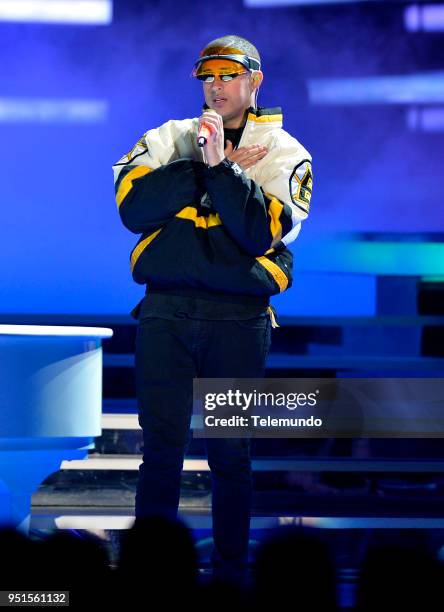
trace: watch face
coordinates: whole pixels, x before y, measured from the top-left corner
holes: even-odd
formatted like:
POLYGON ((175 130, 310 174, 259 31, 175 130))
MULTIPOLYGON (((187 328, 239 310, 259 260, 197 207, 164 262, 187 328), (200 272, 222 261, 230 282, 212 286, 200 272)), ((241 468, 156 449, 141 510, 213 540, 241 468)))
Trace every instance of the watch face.
POLYGON ((242 174, 242 169, 236 162, 232 162, 231 166, 235 174, 238 174, 236 175, 242 174))

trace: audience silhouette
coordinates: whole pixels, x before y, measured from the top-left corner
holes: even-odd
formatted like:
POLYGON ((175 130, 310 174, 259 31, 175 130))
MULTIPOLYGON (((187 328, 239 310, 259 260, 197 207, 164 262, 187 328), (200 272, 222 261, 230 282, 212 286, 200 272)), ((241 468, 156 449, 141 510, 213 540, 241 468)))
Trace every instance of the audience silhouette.
MULTIPOLYGON (((199 609, 211 605, 212 611, 271 610, 290 606, 297 612, 312 610, 331 612, 339 609, 337 576, 332 554, 316 530, 292 526, 274 529, 261 541, 252 560, 250 580, 244 587, 211 579, 199 573, 199 559, 191 531, 180 521, 158 516, 136 519, 133 527, 121 535, 118 567, 111 567, 109 551, 102 540, 86 532, 62 531, 36 537, 27 537, 11 527, 0 529, 0 591, 70 591, 70 608, 84 609, 92 605, 132 610, 135 605, 149 610, 159 606, 186 605, 199 609)), ((416 608, 426 612, 441 609, 440 588, 443 577, 443 569, 439 561, 423 547, 382 545, 369 550, 365 556, 356 588, 355 612, 369 612, 382 607, 395 610, 416 608)))

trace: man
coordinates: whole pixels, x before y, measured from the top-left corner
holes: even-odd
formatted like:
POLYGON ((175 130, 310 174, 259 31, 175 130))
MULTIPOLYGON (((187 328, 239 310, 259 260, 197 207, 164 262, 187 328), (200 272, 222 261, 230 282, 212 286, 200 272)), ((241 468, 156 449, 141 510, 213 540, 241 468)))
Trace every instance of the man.
MULTIPOLYGON (((131 313, 139 320, 136 342, 136 386, 140 424, 143 430, 144 450, 136 496, 136 517, 159 514, 176 517, 179 501, 181 472, 188 443, 192 408, 192 378, 262 377, 270 342, 270 327, 277 325, 268 298, 292 286, 292 255, 287 247, 299 233, 301 221, 307 217, 312 188, 311 157, 301 144, 282 129, 281 109, 256 108, 256 99, 263 77, 258 50, 244 38, 229 35, 215 40, 204 47, 192 75, 203 82, 205 109, 199 118, 170 121, 145 133, 132 150, 114 165, 116 197, 122 222, 130 231, 142 235, 131 254, 131 270, 135 282, 148 285, 145 297, 131 313), (204 124, 207 129, 206 145, 198 147, 198 132, 204 124)), ((251 470, 248 439, 207 438, 205 442, 212 479, 213 552, 212 557, 214 575, 223 579, 242 580, 247 563, 251 498, 251 470)))

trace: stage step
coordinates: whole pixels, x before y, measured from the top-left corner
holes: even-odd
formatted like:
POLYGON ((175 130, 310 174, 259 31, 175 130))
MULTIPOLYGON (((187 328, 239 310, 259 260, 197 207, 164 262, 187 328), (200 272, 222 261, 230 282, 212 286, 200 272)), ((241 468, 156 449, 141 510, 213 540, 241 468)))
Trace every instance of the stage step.
MULTIPOLYGON (((265 459, 252 459, 252 468, 254 472, 283 471, 322 472, 389 472, 394 473, 398 472, 417 473, 444 473, 444 459, 417 459, 413 460, 403 459, 365 459, 352 457, 346 458, 318 457, 308 458, 272 457, 265 459)), ((142 459, 141 455, 111 455, 91 454, 86 460, 62 461, 61 470, 77 470, 81 471, 98 470, 113 470, 133 471, 138 469, 142 459)), ((185 458, 183 470, 187 472, 209 472, 209 467, 206 459, 198 458, 185 458)))
MULTIPOLYGON (((335 370, 369 371, 382 370, 389 372, 397 371, 406 372, 435 372, 444 375, 444 358, 410 356, 406 357, 391 355, 383 356, 375 355, 367 356, 335 354, 331 355, 296 355, 288 353, 270 353, 266 363, 266 369, 325 370, 335 370)), ((103 364, 105 368, 133 368, 135 361, 133 354, 108 354, 103 355, 103 364)))
POLYGON ((138 422, 138 418, 137 414, 102 414, 101 424, 103 430, 141 430, 140 426, 138 422))
MULTIPOLYGON (((343 529, 444 529, 444 518, 400 517, 354 517, 304 516, 288 514, 290 516, 251 516, 251 531, 269 529, 284 525, 294 525, 336 530, 343 529)), ((80 513, 79 508, 52 508, 38 507, 32 509, 31 529, 50 529, 123 530, 130 529, 134 521, 134 513, 124 509, 120 511, 115 508, 101 508, 91 512, 89 508, 80 513)), ((211 514, 195 514, 180 512, 179 515, 191 529, 204 529, 211 530, 212 524, 211 514)))

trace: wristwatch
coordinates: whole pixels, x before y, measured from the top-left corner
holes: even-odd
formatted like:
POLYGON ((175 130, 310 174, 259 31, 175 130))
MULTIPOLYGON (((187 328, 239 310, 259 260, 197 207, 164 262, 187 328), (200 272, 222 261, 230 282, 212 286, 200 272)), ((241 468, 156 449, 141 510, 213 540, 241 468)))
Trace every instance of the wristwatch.
POLYGON ((225 173, 228 168, 232 171, 237 175, 242 175, 243 171, 240 165, 232 161, 225 157, 218 165, 212 166, 207 166, 205 170, 206 175, 210 177, 214 177, 221 173, 225 173))
POLYGON ((243 171, 241 167, 236 162, 232 161, 227 158, 226 157, 224 161, 231 167, 231 168, 236 175, 239 175, 243 173, 243 171))

